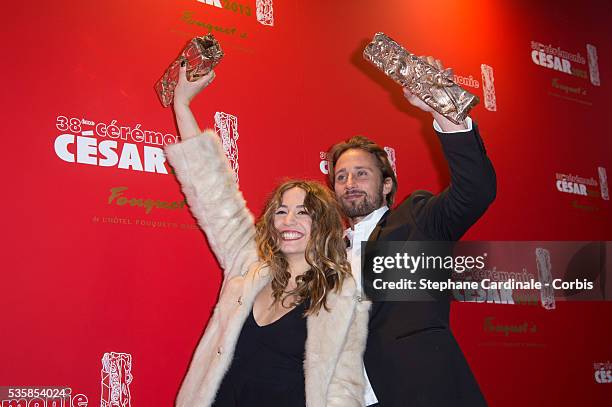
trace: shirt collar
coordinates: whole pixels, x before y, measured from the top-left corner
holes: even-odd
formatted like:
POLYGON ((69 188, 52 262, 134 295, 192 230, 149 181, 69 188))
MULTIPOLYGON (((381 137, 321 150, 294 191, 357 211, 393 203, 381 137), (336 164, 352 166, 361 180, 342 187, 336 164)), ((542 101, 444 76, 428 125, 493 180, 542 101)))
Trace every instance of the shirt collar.
MULTIPOLYGON (((368 237, 369 236, 385 213, 390 209, 386 205, 374 211, 369 214, 353 227, 360 230, 364 230, 368 237)), ((355 232, 352 228, 345 229, 345 236, 352 240, 355 232)))

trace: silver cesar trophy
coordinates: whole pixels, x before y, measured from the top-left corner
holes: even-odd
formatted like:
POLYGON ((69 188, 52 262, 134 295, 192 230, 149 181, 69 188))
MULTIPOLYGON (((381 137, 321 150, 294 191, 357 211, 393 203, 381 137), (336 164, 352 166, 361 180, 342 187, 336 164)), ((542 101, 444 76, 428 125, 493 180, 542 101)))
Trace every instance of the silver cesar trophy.
POLYGON ((185 47, 182 51, 179 56, 167 69, 160 80, 155 85, 155 89, 164 107, 168 107, 172 103, 174 95, 174 90, 178 82, 181 62, 185 61, 187 65, 186 75, 188 80, 192 82, 209 73, 220 61, 224 54, 219 44, 212 34, 204 35, 206 36, 193 38, 185 47))
POLYGON ((540 297, 542 305, 546 310, 551 310, 556 308, 553 284, 553 279, 551 269, 550 252, 546 249, 537 247, 535 251, 538 274, 538 279, 541 284, 540 293, 540 297))
POLYGON ((363 53, 365 59, 369 61, 397 83, 406 88, 413 94, 453 123, 458 124, 466 118, 469 112, 479 101, 477 97, 459 86, 452 79, 447 71, 442 71, 406 50, 399 44, 383 33, 376 33, 372 41, 366 47, 363 53))

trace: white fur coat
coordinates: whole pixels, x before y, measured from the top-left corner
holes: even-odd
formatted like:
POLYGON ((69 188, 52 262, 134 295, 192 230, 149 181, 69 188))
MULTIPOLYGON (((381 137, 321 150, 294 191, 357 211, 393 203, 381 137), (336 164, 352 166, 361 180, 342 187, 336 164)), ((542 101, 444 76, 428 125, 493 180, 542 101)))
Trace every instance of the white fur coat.
MULTIPOLYGON (((235 182, 218 137, 213 131, 208 130, 201 135, 167 147, 166 155, 177 175, 192 212, 205 232, 209 242, 224 271, 224 279, 219 299, 203 336, 195 351, 187 374, 183 382, 176 401, 178 407, 205 407, 212 403, 222 380, 232 361, 235 345, 256 296, 269 280, 267 269, 258 262, 254 238, 255 232, 253 219, 235 182)), ((310 407, 339 406, 363 407, 364 383, 362 357, 367 337, 368 307, 365 301, 361 302, 352 280, 346 280, 340 292, 328 294, 327 302, 331 312, 323 310, 317 315, 307 317, 307 337, 304 362, 306 405, 310 407)))

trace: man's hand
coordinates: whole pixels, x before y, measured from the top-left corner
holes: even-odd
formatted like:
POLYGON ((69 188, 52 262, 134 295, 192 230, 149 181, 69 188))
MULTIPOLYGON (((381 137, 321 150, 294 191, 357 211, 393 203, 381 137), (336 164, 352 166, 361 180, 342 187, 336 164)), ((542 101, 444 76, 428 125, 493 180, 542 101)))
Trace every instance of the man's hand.
MULTIPOLYGON (((443 131, 448 132, 467 130, 468 126, 464 122, 458 125, 455 124, 437 112, 419 98, 411 93, 407 88, 403 88, 404 95, 410 104, 426 112, 431 113, 434 119, 443 131)), ((435 59, 431 56, 426 57, 421 57, 428 63, 443 72, 443 75, 451 79, 453 76, 453 72, 451 68, 444 69, 440 59, 435 59)))
POLYGON ((178 106, 189 106, 191 100, 214 80, 215 74, 212 70, 209 73, 193 82, 188 81, 186 75, 186 67, 181 65, 180 69, 178 82, 174 92, 174 104, 175 108, 178 106))

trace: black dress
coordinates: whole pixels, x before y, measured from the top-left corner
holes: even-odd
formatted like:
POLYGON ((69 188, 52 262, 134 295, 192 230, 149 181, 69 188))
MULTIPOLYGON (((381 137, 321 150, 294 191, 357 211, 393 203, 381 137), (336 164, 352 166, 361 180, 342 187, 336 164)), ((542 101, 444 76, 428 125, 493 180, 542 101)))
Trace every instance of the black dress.
POLYGON ((306 319, 303 315, 305 308, 305 304, 300 304, 276 321, 264 326, 257 325, 251 310, 238 339, 232 363, 221 384, 214 403, 213 407, 253 407, 264 406, 305 407, 305 390, 303 365, 307 333, 306 319))

